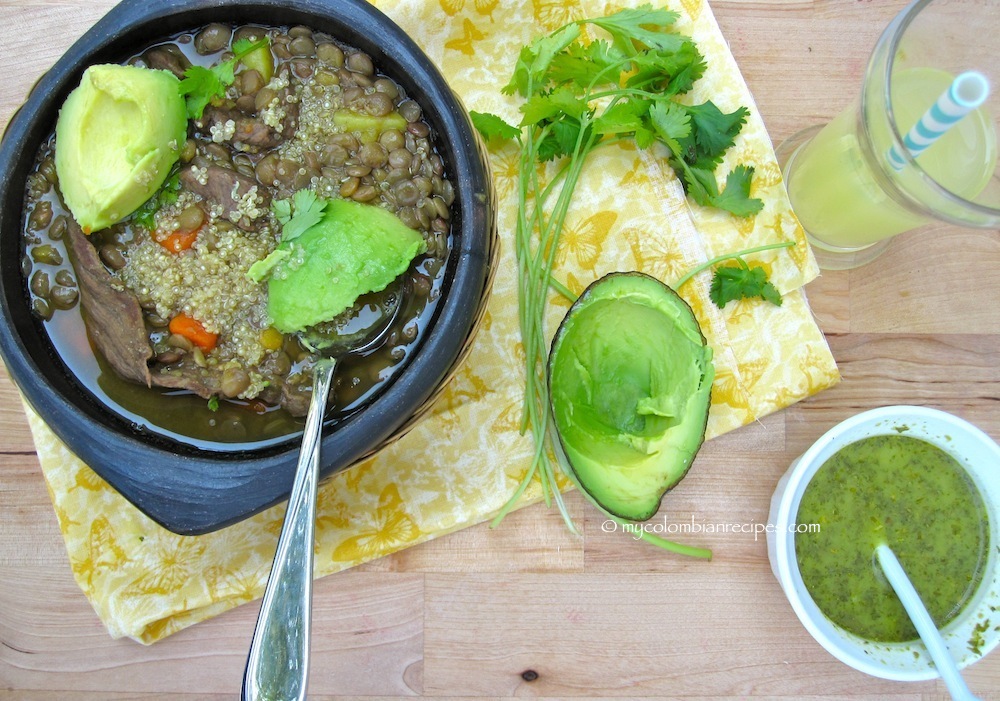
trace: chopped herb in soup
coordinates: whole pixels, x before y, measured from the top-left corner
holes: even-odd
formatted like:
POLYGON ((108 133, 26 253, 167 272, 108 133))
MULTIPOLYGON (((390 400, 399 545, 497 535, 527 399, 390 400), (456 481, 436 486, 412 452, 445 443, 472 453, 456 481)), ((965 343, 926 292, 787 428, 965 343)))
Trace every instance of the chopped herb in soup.
POLYGON ((856 635, 873 641, 898 642, 917 639, 917 633, 874 558, 875 547, 884 542, 893 549, 938 627, 944 625, 960 612, 981 582, 989 545, 989 523, 983 498, 961 465, 950 454, 930 443, 910 436, 894 434, 869 437, 845 446, 820 467, 803 494, 797 517, 798 524, 820 524, 820 530, 795 535, 796 558, 804 583, 816 604, 830 620, 856 635))
MULTIPOLYGON (((418 342, 439 298, 450 247, 450 220, 454 191, 420 106, 366 54, 310 28, 211 25, 151 45, 119 65, 92 66, 64 106, 55 134, 42 145, 26 188, 23 269, 32 306, 67 366, 97 397, 137 424, 200 444, 273 441, 300 429, 311 391, 314 356, 268 305, 268 275, 260 273, 262 260, 277 271, 278 282, 299 265, 317 234, 309 230, 338 210, 326 204, 341 201, 382 210, 378 217, 353 217, 385 226, 406 240, 406 259, 379 260, 385 245, 363 247, 355 236, 350 251, 367 251, 372 260, 333 254, 337 243, 329 239, 323 265, 352 265, 350 289, 330 295, 323 312, 384 309, 386 275, 365 277, 368 270, 403 270, 405 300, 384 346, 363 357, 344 360, 330 401, 333 419, 351 414, 388 383, 418 342), (289 225, 293 202, 311 205, 289 225), (167 111, 170 122, 156 122, 167 111)), ((327 292, 346 277, 331 268, 329 280, 321 279, 323 267, 312 261, 308 283, 327 292)))

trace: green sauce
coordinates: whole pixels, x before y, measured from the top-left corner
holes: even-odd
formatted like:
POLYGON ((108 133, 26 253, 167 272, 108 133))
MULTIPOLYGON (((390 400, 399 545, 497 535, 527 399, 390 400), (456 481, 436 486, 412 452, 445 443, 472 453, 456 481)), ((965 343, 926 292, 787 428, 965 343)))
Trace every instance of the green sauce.
POLYGON ((918 638, 904 609, 874 560, 874 548, 884 541, 894 550, 936 624, 942 627, 959 613, 981 582, 989 545, 988 517, 983 499, 963 468, 950 454, 925 441, 903 435, 882 435, 864 439, 844 447, 821 466, 805 490, 797 516, 797 524, 820 524, 819 532, 796 534, 796 556, 804 584, 818 607, 833 622, 863 638, 883 642, 901 642, 918 638))

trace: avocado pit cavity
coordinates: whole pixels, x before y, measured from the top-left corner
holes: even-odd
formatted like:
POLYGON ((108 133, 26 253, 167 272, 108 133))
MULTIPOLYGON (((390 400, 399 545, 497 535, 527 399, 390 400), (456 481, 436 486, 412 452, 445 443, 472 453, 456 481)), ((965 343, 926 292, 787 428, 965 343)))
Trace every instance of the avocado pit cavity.
POLYGON ((658 280, 640 273, 613 273, 592 284, 569 310, 554 339, 549 364, 550 398, 561 445, 579 485, 598 505, 613 515, 636 521, 649 519, 657 510, 663 494, 684 477, 705 437, 713 376, 712 353, 689 306, 676 293, 658 280))

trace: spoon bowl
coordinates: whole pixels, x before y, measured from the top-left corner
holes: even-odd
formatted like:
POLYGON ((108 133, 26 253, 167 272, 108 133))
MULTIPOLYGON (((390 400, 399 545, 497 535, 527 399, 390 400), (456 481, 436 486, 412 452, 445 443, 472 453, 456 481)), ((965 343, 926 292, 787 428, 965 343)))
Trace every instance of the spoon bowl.
POLYGON ((301 342, 321 357, 338 358, 348 355, 367 353, 381 345, 399 314, 406 291, 406 278, 398 278, 382 291, 369 293, 359 298, 355 305, 332 320, 307 329, 299 334, 301 342))
POLYGON ((320 444, 324 415, 333 378, 339 360, 347 355, 367 353, 384 342, 400 311, 405 293, 405 278, 398 278, 383 291, 370 294, 335 319, 302 332, 299 339, 319 356, 314 368, 314 382, 294 482, 249 652, 242 688, 242 701, 260 701, 264 699, 305 700, 309 663, 316 501, 320 462, 320 444))

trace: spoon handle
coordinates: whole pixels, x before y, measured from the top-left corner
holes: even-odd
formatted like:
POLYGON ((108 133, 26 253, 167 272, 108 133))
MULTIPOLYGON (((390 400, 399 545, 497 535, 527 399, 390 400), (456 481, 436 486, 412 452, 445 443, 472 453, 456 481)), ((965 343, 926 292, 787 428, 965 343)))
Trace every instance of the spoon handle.
POLYGON ((960 673, 942 637, 917 592, 895 554, 888 545, 882 544, 876 547, 876 556, 890 584, 899 598, 943 679, 950 694, 957 701, 964 701, 977 699, 970 691, 960 673))
POLYGON ((315 517, 322 422, 336 361, 324 358, 317 362, 314 369, 314 384, 303 437, 299 460, 271 572, 265 590, 247 661, 242 690, 242 701, 263 701, 267 700, 298 701, 305 699, 308 678, 314 550, 315 517))

